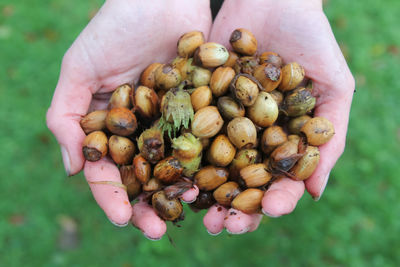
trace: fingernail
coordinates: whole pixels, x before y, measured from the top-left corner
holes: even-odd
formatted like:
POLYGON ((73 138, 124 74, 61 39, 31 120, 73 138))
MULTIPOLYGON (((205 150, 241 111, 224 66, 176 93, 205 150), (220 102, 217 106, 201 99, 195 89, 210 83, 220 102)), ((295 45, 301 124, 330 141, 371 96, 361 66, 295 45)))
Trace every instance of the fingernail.
POLYGON ((324 191, 326 186, 329 179, 330 173, 328 173, 328 174, 325 178, 323 186, 322 186, 318 195, 319 196, 313 196, 313 200, 315 201, 319 201, 324 191))
POLYGON ((211 232, 207 229, 208 234, 212 235, 210 236, 215 236, 219 235, 222 231, 222 229, 220 232, 214 233, 211 232))
POLYGON ((248 232, 250 228, 248 227, 245 228, 240 231, 236 232, 232 232, 227 229, 226 230, 229 234, 238 235, 243 234, 248 232))
POLYGON ((67 176, 71 176, 70 168, 71 164, 70 161, 70 157, 67 150, 64 146, 61 146, 61 151, 64 165, 66 173, 67 173, 67 176))
POLYGON ((157 238, 153 238, 143 233, 143 234, 148 240, 153 241, 157 241, 161 240, 162 237, 157 238))
POLYGON ((189 204, 195 202, 196 198, 190 201, 185 201, 182 197, 181 201, 182 199, 182 202, 189 204))
POLYGON ((118 227, 123 227, 127 226, 129 222, 127 222, 124 224, 119 224, 113 221, 109 218, 107 217, 112 224, 118 227))
POLYGON ((262 209, 263 214, 271 218, 277 218, 281 216, 282 215, 274 215, 270 214, 264 210, 262 209))

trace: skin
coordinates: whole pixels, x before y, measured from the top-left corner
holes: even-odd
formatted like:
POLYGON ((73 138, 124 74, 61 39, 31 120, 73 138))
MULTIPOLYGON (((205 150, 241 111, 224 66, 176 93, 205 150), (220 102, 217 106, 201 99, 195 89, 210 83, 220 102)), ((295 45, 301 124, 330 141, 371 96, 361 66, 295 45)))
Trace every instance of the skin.
MULTIPOLYGON (((121 84, 138 80, 142 70, 152 62, 167 62, 176 55, 176 40, 184 33, 195 29, 202 31, 209 40, 218 42, 231 49, 228 39, 235 28, 247 28, 257 37, 259 51, 274 51, 280 54, 285 62, 296 61, 305 68, 306 76, 314 81, 314 93, 317 97, 316 116, 324 116, 334 124, 336 133, 330 142, 320 147, 320 163, 312 176, 304 182, 284 178, 273 184, 265 194, 262 203, 262 212, 268 216, 277 217, 292 212, 305 189, 317 200, 321 197, 327 183, 330 171, 344 150, 349 113, 354 87, 354 81, 323 12, 321 0, 284 0, 280 1, 266 0, 256 0, 252 1, 236 0, 225 1, 213 25, 211 25, 209 2, 200 0, 194 1, 148 1, 108 0, 75 41, 64 56, 59 79, 47 117, 47 125, 56 137, 61 147, 65 167, 68 175, 74 175, 83 169, 96 201, 115 225, 124 226, 130 221, 150 239, 157 240, 161 238, 166 230, 165 222, 160 219, 149 205, 140 201, 131 208, 126 192, 116 186, 89 183, 95 181, 106 181, 121 182, 119 173, 115 165, 107 158, 94 162, 85 162, 82 154, 81 147, 85 135, 79 124, 80 119, 90 111, 105 108, 111 91, 121 84)), ((205 226, 210 234, 218 234, 225 228, 232 234, 241 234, 256 230, 262 217, 259 213, 251 215, 216 205, 209 209, 203 220, 205 226)), ((187 202, 193 201, 199 192, 196 188, 185 193, 182 197, 187 202)))

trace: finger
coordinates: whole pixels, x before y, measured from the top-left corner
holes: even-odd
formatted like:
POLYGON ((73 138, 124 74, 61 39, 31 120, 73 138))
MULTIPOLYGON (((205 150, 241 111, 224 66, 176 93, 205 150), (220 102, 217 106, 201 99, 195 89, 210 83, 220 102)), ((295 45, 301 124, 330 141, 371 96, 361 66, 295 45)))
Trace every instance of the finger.
POLYGON ((257 229, 260 222, 262 218, 262 214, 247 214, 235 209, 232 208, 228 210, 228 214, 225 220, 224 225, 227 231, 228 232, 232 234, 243 234, 249 232, 255 231, 257 229))
POLYGON ((350 78, 345 78, 332 84, 325 84, 317 82, 315 86, 317 91, 324 92, 324 97, 321 97, 318 101, 314 116, 319 116, 327 118, 334 125, 335 133, 331 140, 325 144, 319 147, 320 153, 320 161, 316 169, 310 178, 305 181, 306 189, 315 200, 319 200, 327 184, 330 172, 343 152, 344 151, 351 103, 354 89, 354 82, 350 73, 350 78), (334 98, 330 97, 330 92, 337 92, 334 98), (340 85, 340 89, 336 87, 340 85))
POLYGON ((191 203, 195 201, 199 193, 199 190, 197 186, 195 185, 190 189, 183 193, 181 197, 182 201, 186 203, 191 203))
POLYGON ((63 60, 60 76, 56 89, 54 93, 51 105, 47 112, 47 126, 52 131, 61 147, 64 164, 67 174, 72 175, 78 173, 82 168, 84 163, 84 159, 81 146, 84 139, 85 135, 79 124, 81 119, 87 112, 92 96, 92 91, 95 91, 96 84, 89 82, 92 78, 92 74, 87 72, 85 68, 85 62, 78 66, 76 62, 71 57, 71 52, 67 52, 63 60))
POLYGON ((217 235, 221 233, 224 228, 224 220, 227 215, 227 209, 219 204, 216 204, 211 207, 208 210, 206 214, 203 219, 203 223, 207 230, 210 235, 217 235))
POLYGON ((275 182, 274 182, 266 192, 262 200, 262 212, 266 215, 270 217, 278 217, 287 214, 291 213, 294 209, 297 203, 302 196, 304 192, 304 181, 295 181, 291 179, 287 178, 283 178, 275 182))
POLYGON ((121 182, 119 170, 111 160, 107 158, 104 158, 96 162, 92 162, 86 161, 84 171, 85 175, 95 199, 98 204, 104 211, 111 222, 118 226, 126 226, 132 215, 132 208, 130 204, 126 190, 125 190, 118 186, 121 182), (105 183, 103 182, 111 182, 116 184, 105 183))
POLYGON ((152 206, 141 200, 133 205, 133 212, 132 221, 133 225, 140 229, 147 238, 151 240, 160 240, 165 233, 167 229, 166 223, 159 217, 157 215, 152 207, 152 206))

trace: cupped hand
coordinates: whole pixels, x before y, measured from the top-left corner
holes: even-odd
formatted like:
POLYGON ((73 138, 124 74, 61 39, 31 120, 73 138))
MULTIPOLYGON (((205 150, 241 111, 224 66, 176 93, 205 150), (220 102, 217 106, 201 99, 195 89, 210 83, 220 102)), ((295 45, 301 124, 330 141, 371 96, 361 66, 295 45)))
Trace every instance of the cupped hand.
MULTIPOLYGON (((111 91, 121 84, 136 81, 143 69, 153 62, 167 62, 173 58, 176 53, 176 41, 183 33, 193 30, 201 30, 207 37, 211 26, 211 16, 208 1, 187 1, 181 0, 167 1, 144 1, 108 0, 75 41, 66 53, 63 59, 59 80, 47 116, 47 125, 54 134, 61 147, 64 165, 68 175, 73 175, 79 172, 84 168, 84 173, 96 200, 107 216, 115 224, 121 226, 127 225, 133 215, 133 223, 143 231, 146 236, 152 239, 160 239, 166 230, 165 224, 146 203, 140 202, 132 208, 129 202, 126 192, 120 188, 107 184, 91 183, 99 181, 109 181, 121 183, 119 171, 110 159, 106 158, 96 162, 85 162, 82 152, 82 143, 85 135, 79 124, 81 118, 92 110, 105 109, 111 91)), ((190 201, 196 197, 196 190, 192 190, 183 195, 183 200, 190 201)))
MULTIPOLYGON (((213 25, 210 35, 210 41, 220 42, 230 49, 229 39, 231 33, 238 28, 245 28, 251 31, 258 41, 258 52, 273 51, 281 55, 285 62, 296 61, 304 67, 307 78, 313 80, 313 93, 317 99, 315 116, 324 116, 333 123, 335 128, 335 135, 328 143, 320 147, 320 163, 311 177, 304 182, 284 178, 274 183, 266 192, 262 201, 262 212, 271 217, 277 217, 292 212, 306 189, 314 199, 318 200, 322 195, 329 177, 329 173, 344 150, 347 127, 352 97, 355 85, 354 80, 336 41, 328 21, 323 12, 321 0, 284 0, 280 1, 266 0, 245 1, 241 0, 225 1, 213 25)), ((252 231, 256 229, 261 219, 261 215, 249 215, 231 209, 227 210, 217 205, 209 209, 204 219, 204 224, 210 233, 217 234, 226 228, 228 232, 237 234, 252 231)))

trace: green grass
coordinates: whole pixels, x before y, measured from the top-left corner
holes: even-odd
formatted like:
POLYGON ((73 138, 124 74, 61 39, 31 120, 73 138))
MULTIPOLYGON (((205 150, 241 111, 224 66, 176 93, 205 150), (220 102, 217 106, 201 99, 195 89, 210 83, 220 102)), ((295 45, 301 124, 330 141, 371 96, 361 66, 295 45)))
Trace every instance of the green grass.
POLYGON ((0 178, 0 266, 96 266, 103 265, 122 266, 203 266, 207 264, 214 266, 238 266, 246 264, 252 266, 395 266, 400 264, 400 182, 399 175, 400 135, 400 78, 400 37, 399 26, 400 2, 395 0, 379 1, 368 0, 360 1, 335 0, 327 2, 325 9, 337 39, 348 56, 348 61, 357 83, 351 114, 346 150, 333 171, 325 194, 317 204, 306 194, 292 214, 276 219, 265 218, 256 232, 240 236, 231 236, 225 233, 215 237, 209 236, 202 225, 202 213, 189 215, 180 228, 169 226, 168 232, 174 241, 174 247, 165 236, 160 242, 147 241, 134 227, 117 228, 110 224, 93 199, 82 175, 66 178, 58 145, 45 126, 45 115, 56 83, 63 54, 89 20, 90 16, 101 4, 99 0, 81 1, 25 1, 7 4, 0 0, 0 178), (66 216, 77 222, 79 241, 74 249, 63 249, 58 243, 62 221, 66 216))

